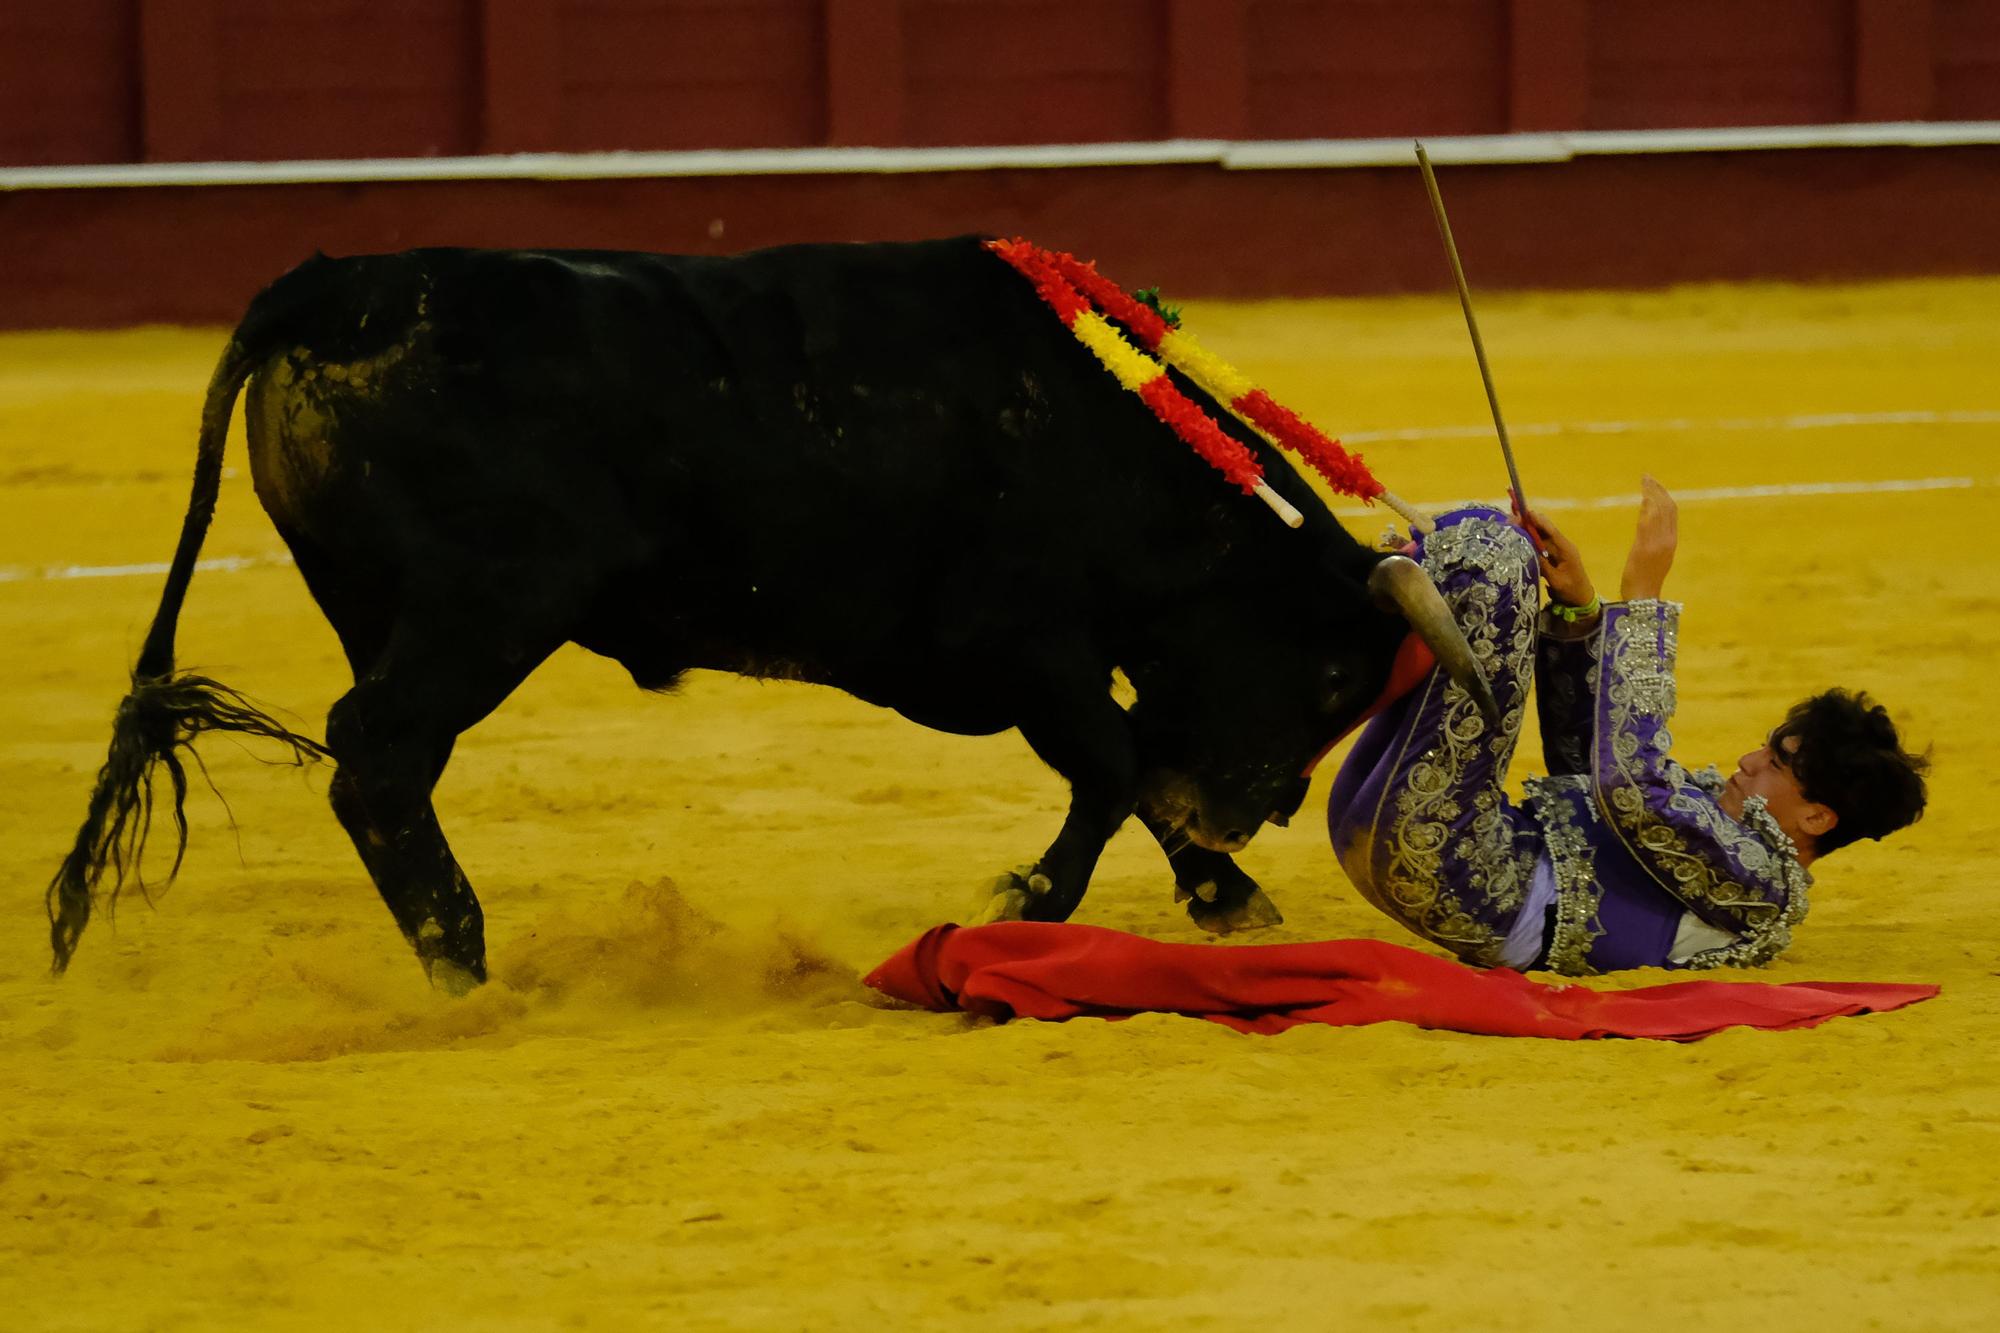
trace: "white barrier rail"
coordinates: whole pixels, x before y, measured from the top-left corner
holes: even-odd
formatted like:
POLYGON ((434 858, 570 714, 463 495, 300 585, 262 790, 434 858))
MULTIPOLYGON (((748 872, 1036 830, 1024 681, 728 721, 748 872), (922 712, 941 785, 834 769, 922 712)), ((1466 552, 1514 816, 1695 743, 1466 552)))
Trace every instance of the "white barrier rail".
MULTIPOLYGON (((458 157, 252 162, 128 163, 0 168, 0 191, 102 188, 515 179, 542 180, 820 174, 888 174, 1206 163, 1234 170, 1351 168, 1412 165, 1410 138, 1287 141, 1170 140, 1145 142, 933 148, 822 148, 631 152, 502 154, 458 157)), ((1932 147, 2000 144, 2000 121, 1911 122, 1704 129, 1507 134, 1426 138, 1427 151, 1438 165, 1545 163, 1605 155, 1867 147, 1932 147)))

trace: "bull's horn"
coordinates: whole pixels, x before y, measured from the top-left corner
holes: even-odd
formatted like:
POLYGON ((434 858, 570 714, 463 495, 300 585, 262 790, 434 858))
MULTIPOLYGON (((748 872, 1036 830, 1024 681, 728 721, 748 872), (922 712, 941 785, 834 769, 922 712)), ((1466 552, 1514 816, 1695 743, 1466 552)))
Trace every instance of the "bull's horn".
POLYGON ((1379 606, 1400 613, 1425 642, 1448 675, 1470 695, 1490 727, 1499 727, 1501 719, 1499 706, 1474 657, 1469 644, 1453 618, 1441 594, 1420 566, 1406 556, 1390 555, 1379 561, 1369 575, 1369 589, 1379 606))

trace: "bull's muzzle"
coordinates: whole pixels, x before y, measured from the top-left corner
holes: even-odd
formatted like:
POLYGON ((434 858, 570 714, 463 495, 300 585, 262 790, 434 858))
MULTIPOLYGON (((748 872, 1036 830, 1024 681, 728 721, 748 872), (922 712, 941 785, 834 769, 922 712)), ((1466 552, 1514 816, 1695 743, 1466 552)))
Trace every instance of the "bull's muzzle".
POLYGON ((1489 726, 1496 728, 1501 724, 1501 710, 1477 663, 1470 646, 1439 591, 1420 566, 1404 555, 1391 555, 1382 559, 1369 574, 1369 591, 1381 608, 1398 612, 1421 637, 1451 679, 1470 695, 1489 726))

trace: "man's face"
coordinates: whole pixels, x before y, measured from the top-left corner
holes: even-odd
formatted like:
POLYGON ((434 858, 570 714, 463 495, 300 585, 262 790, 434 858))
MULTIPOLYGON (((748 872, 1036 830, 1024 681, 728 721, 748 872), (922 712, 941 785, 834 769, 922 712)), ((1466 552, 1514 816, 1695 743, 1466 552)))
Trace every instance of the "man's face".
POLYGON ((1802 848, 1809 847, 1809 840, 1831 828, 1834 818, 1831 808, 1808 799, 1789 760, 1798 745, 1797 737, 1787 737, 1778 748, 1769 743, 1740 757, 1736 771, 1727 780, 1717 804, 1733 819, 1741 820, 1746 797, 1763 796, 1767 809, 1784 831, 1802 848))

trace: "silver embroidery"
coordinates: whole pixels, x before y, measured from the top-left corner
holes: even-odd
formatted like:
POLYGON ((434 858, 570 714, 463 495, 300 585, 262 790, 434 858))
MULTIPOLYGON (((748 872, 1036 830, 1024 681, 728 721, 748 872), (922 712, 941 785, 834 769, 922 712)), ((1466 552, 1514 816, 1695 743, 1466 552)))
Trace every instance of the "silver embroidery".
POLYGON ((1614 683, 1623 691, 1623 700, 1633 713, 1664 722, 1674 713, 1677 701, 1673 671, 1677 654, 1678 604, 1648 599, 1628 603, 1624 614, 1616 619, 1614 683))
POLYGON ((1765 798, 1755 795, 1744 798, 1743 823, 1771 848, 1787 888, 1787 900, 1781 913, 1762 930, 1753 931, 1732 943, 1699 952, 1681 964, 1686 968, 1707 968, 1732 965, 1753 966, 1769 962, 1790 945, 1793 927, 1806 915, 1809 905, 1808 891, 1813 878, 1799 862, 1795 845, 1768 810, 1765 798))
POLYGON ((1454 615, 1488 681, 1512 683, 1502 689, 1503 724, 1490 734, 1471 697, 1455 683, 1446 681, 1439 739, 1410 766, 1396 799, 1379 893, 1366 894, 1378 907, 1476 966, 1495 964, 1505 938, 1471 914, 1461 896, 1447 889, 1446 850, 1467 872, 1464 890, 1495 919, 1520 907, 1532 875, 1533 854, 1516 846, 1499 788, 1519 734, 1533 662, 1532 600, 1535 595, 1532 547, 1517 529, 1496 520, 1468 519, 1438 530, 1425 539, 1423 565, 1441 586, 1451 571, 1472 568, 1482 577, 1451 591, 1454 615), (1468 793, 1465 776, 1483 749, 1490 755, 1495 771, 1490 785, 1468 793), (1500 622, 1504 587, 1515 596, 1516 626, 1503 642, 1500 622), (1459 797, 1470 801, 1472 815, 1464 832, 1452 842, 1452 826, 1466 813, 1459 797))
POLYGON ((1565 793, 1576 793, 1584 797, 1586 811, 1590 780, 1585 774, 1531 779, 1526 784, 1530 812, 1542 830, 1556 880, 1557 904, 1545 968, 1567 975, 1591 975, 1595 971, 1586 960, 1591 944, 1605 933, 1597 917, 1602 894, 1588 837, 1575 823, 1573 803, 1565 793))
MULTIPOLYGON (((1671 673, 1677 649, 1678 605, 1652 600, 1631 603, 1616 622, 1615 643, 1600 674, 1600 688, 1609 703, 1611 772, 1596 773, 1599 800, 1613 828, 1645 869, 1674 896, 1706 919, 1721 918, 1743 932, 1742 941, 1697 955, 1699 961, 1726 952, 1733 956, 1769 958, 1789 940, 1789 925, 1803 915, 1804 897, 1795 878, 1804 874, 1787 839, 1763 836, 1748 817, 1743 824, 1724 815, 1707 784, 1665 755, 1672 742, 1666 724, 1675 702, 1671 673), (1696 842, 1645 800, 1649 776, 1667 787, 1666 810, 1702 835, 1696 842), (1652 747, 1658 757, 1649 763, 1640 759, 1639 729, 1648 722, 1658 724, 1652 747), (1727 864, 1704 854, 1712 845, 1742 867, 1749 884, 1736 881, 1727 864), (1788 891, 1785 903, 1770 902, 1763 891, 1774 884, 1788 891)), ((1769 821, 1759 802, 1758 814, 1769 821)))
POLYGON ((1710 764, 1698 769, 1688 771, 1687 778, 1696 787, 1712 796, 1719 796, 1726 785, 1727 779, 1716 764, 1710 764))

